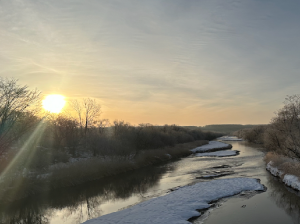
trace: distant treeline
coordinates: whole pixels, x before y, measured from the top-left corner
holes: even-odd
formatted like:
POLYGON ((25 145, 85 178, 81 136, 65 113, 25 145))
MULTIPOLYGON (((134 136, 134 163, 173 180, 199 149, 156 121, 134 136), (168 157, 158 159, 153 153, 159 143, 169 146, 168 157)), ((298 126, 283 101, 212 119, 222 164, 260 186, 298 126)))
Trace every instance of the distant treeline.
POLYGON ((250 125, 232 124, 214 124, 210 125, 203 126, 200 128, 204 131, 218 132, 221 133, 229 134, 239 130, 248 128, 252 128, 258 125, 250 125))

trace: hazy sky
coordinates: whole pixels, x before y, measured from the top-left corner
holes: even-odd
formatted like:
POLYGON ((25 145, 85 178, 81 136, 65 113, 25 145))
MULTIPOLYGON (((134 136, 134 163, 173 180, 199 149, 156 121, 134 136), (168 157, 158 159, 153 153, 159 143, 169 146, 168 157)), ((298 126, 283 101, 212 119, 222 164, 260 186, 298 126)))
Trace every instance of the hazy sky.
POLYGON ((145 123, 161 124, 198 125, 225 123, 238 123, 249 124, 268 123, 276 110, 280 108, 286 95, 300 93, 300 1, 292 0, 132 0, 0 0, 0 77, 14 77, 33 88, 37 88, 47 94, 56 93, 70 97, 93 97, 99 99, 103 107, 103 118, 126 120, 132 124, 145 123))

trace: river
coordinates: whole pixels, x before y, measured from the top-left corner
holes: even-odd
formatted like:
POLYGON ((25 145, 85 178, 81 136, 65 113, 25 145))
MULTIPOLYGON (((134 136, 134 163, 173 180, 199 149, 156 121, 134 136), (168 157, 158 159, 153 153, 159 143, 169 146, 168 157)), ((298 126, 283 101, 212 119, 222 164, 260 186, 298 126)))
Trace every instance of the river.
POLYGON ((199 218, 192 222, 209 224, 218 223, 271 223, 300 223, 300 198, 298 193, 284 186, 278 179, 273 177, 266 171, 263 159, 264 151, 256 145, 252 145, 245 142, 230 142, 235 150, 239 150, 240 154, 236 156, 219 158, 213 157, 190 157, 157 166, 153 166, 123 174, 91 182, 74 187, 60 189, 46 194, 37 195, 8 204, 1 203, 0 207, 1 223, 44 224, 68 224, 81 223, 89 219, 111 213, 151 198, 167 194, 178 187, 201 181, 210 181, 204 176, 224 174, 217 178, 245 177, 258 178, 267 187, 267 191, 259 194, 246 194, 220 200, 215 207, 207 211, 199 218))

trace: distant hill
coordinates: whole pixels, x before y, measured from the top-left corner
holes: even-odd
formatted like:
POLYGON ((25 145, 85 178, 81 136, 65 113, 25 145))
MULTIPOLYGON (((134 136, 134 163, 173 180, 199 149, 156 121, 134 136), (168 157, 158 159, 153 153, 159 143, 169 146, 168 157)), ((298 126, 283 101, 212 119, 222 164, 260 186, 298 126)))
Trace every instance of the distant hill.
POLYGON ((220 132, 222 133, 229 134, 236 131, 247 128, 251 128, 259 125, 250 125, 232 124, 212 124, 214 125, 209 125, 203 126, 200 128, 204 131, 220 132))

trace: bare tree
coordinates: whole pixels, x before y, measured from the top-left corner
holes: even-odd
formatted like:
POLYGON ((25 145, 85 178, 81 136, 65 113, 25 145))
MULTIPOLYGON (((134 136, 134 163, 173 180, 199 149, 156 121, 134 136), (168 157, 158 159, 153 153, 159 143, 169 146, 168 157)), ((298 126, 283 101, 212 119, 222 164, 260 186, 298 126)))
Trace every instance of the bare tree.
POLYGON ((10 145, 14 141, 19 138, 22 133, 26 132, 36 118, 35 116, 33 105, 37 105, 40 100, 40 92, 37 90, 29 90, 27 85, 18 85, 16 79, 0 78, 0 151, 2 151, 10 145), (16 125, 18 123, 23 123, 23 125, 18 127, 18 133, 12 134, 12 130, 16 125))
POLYGON ((101 119, 100 121, 99 119, 98 126, 97 124, 99 131, 100 134, 104 134, 105 130, 109 125, 110 127, 110 121, 107 119, 101 119))
POLYGON ((272 119, 271 127, 275 130, 268 135, 272 134, 272 139, 276 140, 277 143, 273 145, 280 146, 284 154, 294 157, 300 158, 300 95, 293 95, 291 96, 287 96, 284 102, 284 107, 276 113, 276 117, 272 119))
POLYGON ((115 137, 119 137, 123 134, 127 132, 128 132, 129 129, 133 127, 128 123, 123 122, 125 121, 121 121, 115 120, 114 123, 113 129, 113 133, 115 137))
POLYGON ((89 128, 97 123, 97 119, 100 117, 101 113, 101 106, 95 99, 85 98, 80 101, 78 100, 74 100, 70 101, 70 105, 72 109, 76 112, 81 130, 83 130, 85 137, 89 128))
POLYGON ((53 137, 53 141, 55 149, 62 148, 60 149, 65 149, 67 148, 70 153, 74 156, 76 155, 76 149, 79 143, 80 138, 78 126, 78 122, 73 118, 65 116, 61 114, 59 114, 59 115, 48 118, 49 121, 51 125, 50 125, 53 137))

